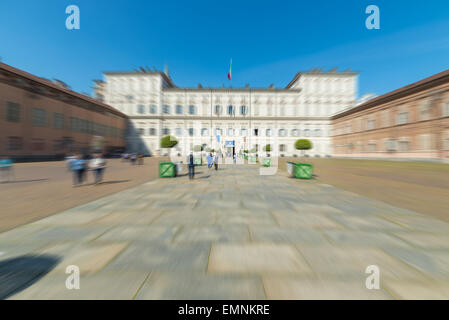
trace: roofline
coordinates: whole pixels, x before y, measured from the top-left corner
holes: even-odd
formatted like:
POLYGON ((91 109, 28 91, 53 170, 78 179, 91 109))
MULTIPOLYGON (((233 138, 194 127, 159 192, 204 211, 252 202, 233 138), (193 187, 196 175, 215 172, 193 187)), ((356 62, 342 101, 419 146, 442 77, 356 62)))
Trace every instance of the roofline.
POLYGON ((6 64, 0 62, 0 69, 14 74, 20 77, 22 77, 40 84, 45 86, 67 94, 71 96, 85 101, 96 105, 104 108, 108 111, 116 115, 120 116, 124 118, 128 118, 128 116, 114 108, 95 99, 79 93, 71 90, 63 88, 55 84, 48 80, 39 77, 29 73, 6 64))
POLYGON ((400 88, 377 97, 367 101, 349 110, 340 113, 331 117, 332 120, 341 118, 347 115, 360 111, 375 107, 384 103, 422 91, 430 87, 435 86, 449 82, 449 69, 441 72, 413 83, 400 88))
POLYGON ((356 76, 360 74, 359 72, 319 72, 303 71, 299 71, 294 77, 288 84, 286 87, 286 89, 290 88, 302 75, 309 75, 320 76, 339 75, 351 75, 356 76))
POLYGON ((297 93, 301 92, 301 89, 296 89, 274 88, 185 88, 175 87, 173 88, 163 88, 162 91, 201 91, 205 92, 210 91, 221 91, 226 92, 224 91, 235 92, 253 92, 251 91, 260 92, 276 92, 293 93, 297 93))
POLYGON ((163 72, 159 71, 155 71, 145 70, 145 72, 138 71, 103 71, 101 72, 105 75, 134 75, 132 76, 141 75, 159 75, 163 77, 172 87, 176 87, 172 79, 163 72))

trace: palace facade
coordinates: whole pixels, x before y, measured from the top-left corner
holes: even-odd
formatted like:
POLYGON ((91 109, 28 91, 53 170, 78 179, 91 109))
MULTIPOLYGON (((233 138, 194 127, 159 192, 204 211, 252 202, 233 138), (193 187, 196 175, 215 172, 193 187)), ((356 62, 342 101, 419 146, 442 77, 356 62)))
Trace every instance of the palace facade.
POLYGON ((311 156, 330 156, 333 152, 330 135, 331 125, 330 117, 334 114, 353 107, 356 99, 358 74, 350 71, 343 72, 315 70, 297 73, 293 80, 284 88, 249 88, 205 88, 200 85, 196 88, 183 88, 176 86, 168 73, 145 68, 129 72, 104 72, 104 79, 95 83, 95 97, 119 111, 129 116, 130 122, 127 138, 129 151, 152 155, 161 153, 160 144, 161 137, 168 135, 174 136, 179 142, 175 148, 179 154, 187 154, 197 145, 218 150, 228 155, 254 149, 260 153, 267 144, 271 145, 272 154, 282 156, 293 156, 301 154, 294 147, 294 143, 297 139, 306 138, 312 141, 313 149, 307 152, 311 156))

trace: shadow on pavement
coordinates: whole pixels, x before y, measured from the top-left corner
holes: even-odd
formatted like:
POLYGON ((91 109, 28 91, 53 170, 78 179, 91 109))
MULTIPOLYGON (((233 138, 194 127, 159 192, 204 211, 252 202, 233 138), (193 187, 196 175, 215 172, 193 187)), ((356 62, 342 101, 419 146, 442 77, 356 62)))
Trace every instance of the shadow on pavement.
POLYGON ((105 181, 100 183, 100 185, 111 184, 123 183, 131 181, 132 180, 115 180, 111 181, 105 181))
POLYGON ((36 182, 43 181, 47 181, 50 179, 44 178, 42 179, 25 180, 13 180, 4 182, 2 182, 7 184, 16 183, 23 183, 36 182))
POLYGON ((49 255, 27 255, 25 256, 17 257, 2 261, 0 261, 0 299, 3 300, 27 288, 32 285, 53 269, 57 265, 60 260, 58 257, 49 255))

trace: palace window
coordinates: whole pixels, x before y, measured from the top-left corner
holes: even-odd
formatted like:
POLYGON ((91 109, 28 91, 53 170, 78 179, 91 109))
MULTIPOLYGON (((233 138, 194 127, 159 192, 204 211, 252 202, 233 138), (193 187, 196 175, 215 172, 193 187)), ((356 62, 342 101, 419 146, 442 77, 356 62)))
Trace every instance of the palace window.
POLYGON ((247 136, 247 129, 246 128, 242 128, 241 131, 241 136, 247 136))
POLYGON ((232 128, 228 128, 227 135, 231 137, 232 136, 234 136, 234 129, 232 128))
POLYGON ((399 151, 400 151, 404 152, 409 150, 409 142, 406 140, 401 140, 401 142, 400 140, 398 144, 399 146, 399 151))
POLYGON ((216 128, 215 130, 215 134, 218 136, 221 136, 222 134, 222 130, 220 128, 216 128))
POLYGON ((248 110, 247 106, 244 105, 240 107, 241 115, 247 115, 248 111, 248 110))
POLYGON ((305 137, 309 137, 310 135, 310 130, 309 129, 305 129, 304 131, 304 135, 305 137))
POLYGON ((195 115, 196 113, 196 109, 195 105, 189 105, 189 114, 191 115, 195 115))
POLYGON ((20 105, 17 103, 11 102, 7 102, 6 109, 6 120, 9 122, 20 122, 20 105))
POLYGON ((137 107, 137 110, 138 114, 144 114, 145 112, 145 107, 143 105, 139 104, 137 107))
POLYGON ((209 134, 209 132, 207 128, 203 128, 201 131, 202 136, 208 136, 209 134))
POLYGON ((162 110, 163 113, 165 114, 169 114, 170 112, 170 106, 168 105, 163 105, 162 110))
POLYGON ((444 114, 444 116, 449 116, 449 103, 448 101, 445 105, 444 114))
POLYGON ((279 150, 280 152, 284 152, 287 151, 286 146, 285 144, 280 144, 279 146, 279 150))
POLYGON ((154 128, 150 128, 149 131, 149 135, 154 136, 156 135, 156 129, 154 128))
POLYGON ((292 130, 291 131, 291 136, 295 137, 299 136, 299 130, 298 129, 294 129, 292 130))
POLYGON ((23 148, 23 138, 21 137, 11 136, 9 137, 8 138, 8 150, 19 150, 23 148))
POLYGON ((397 124, 400 125, 408 123, 408 112, 403 112, 399 114, 398 113, 397 124))
POLYGON ((149 110, 150 114, 156 114, 157 112, 157 106, 153 104, 152 103, 149 107, 149 110))
POLYGON ((176 105, 176 114, 183 114, 183 106, 181 105, 176 105))
POLYGON ((144 135, 145 133, 145 129, 143 128, 139 128, 138 131, 138 135, 144 135))
POLYGON ((189 128, 188 130, 189 136, 194 136, 195 131, 194 128, 189 128))
POLYGON ((367 130, 370 130, 375 129, 375 120, 367 120, 367 130))
POLYGON ((221 106, 219 105, 215 105, 215 113, 216 115, 220 115, 221 113, 221 106))
POLYGON ((268 136, 268 137, 272 136, 272 130, 270 129, 266 129, 266 136, 268 136))
POLYGON ((54 113, 54 128, 57 129, 64 129, 64 115, 60 113, 54 113))
POLYGON ((286 136, 286 130, 284 129, 279 129, 279 136, 282 137, 286 136))
POLYGON ((393 139, 389 139, 385 141, 385 147, 386 151, 396 151, 397 149, 397 141, 393 139))
POLYGON ((46 126, 46 119, 47 117, 45 109, 33 108, 32 113, 32 125, 34 126, 38 126, 42 127, 46 126))
POLYGON ((315 135, 316 137, 320 137, 321 135, 321 129, 315 129, 315 135))
POLYGON ((229 105, 228 108, 228 115, 234 115, 234 109, 233 105, 229 105))
POLYGON ((258 136, 259 134, 259 129, 255 128, 257 129, 254 129, 253 133, 254 131, 254 136, 258 136))
POLYGON ((422 102, 420 106, 420 120, 429 120, 431 117, 431 100, 426 100, 422 102))
POLYGON ((178 136, 182 136, 182 128, 176 128, 175 130, 175 134, 178 136))
POLYGON ((168 128, 162 128, 162 133, 164 136, 169 135, 170 135, 170 129, 168 128))

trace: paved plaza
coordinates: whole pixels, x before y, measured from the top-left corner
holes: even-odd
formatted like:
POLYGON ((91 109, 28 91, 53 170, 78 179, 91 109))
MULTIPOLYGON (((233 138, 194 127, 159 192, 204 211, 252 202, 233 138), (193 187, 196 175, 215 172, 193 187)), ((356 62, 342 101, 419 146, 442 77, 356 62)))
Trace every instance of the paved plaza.
POLYGON ((198 174, 192 182, 185 176, 172 179, 160 179, 146 183, 0 234, 0 298, 21 299, 414 299, 449 298, 449 223, 346 191, 314 180, 289 179, 283 171, 271 176, 260 176, 258 166, 222 166, 219 171, 197 168, 198 174), (80 268, 80 290, 67 290, 66 285, 66 266, 75 265, 80 268), (367 290, 365 268, 374 264, 380 268, 380 289, 367 290))

